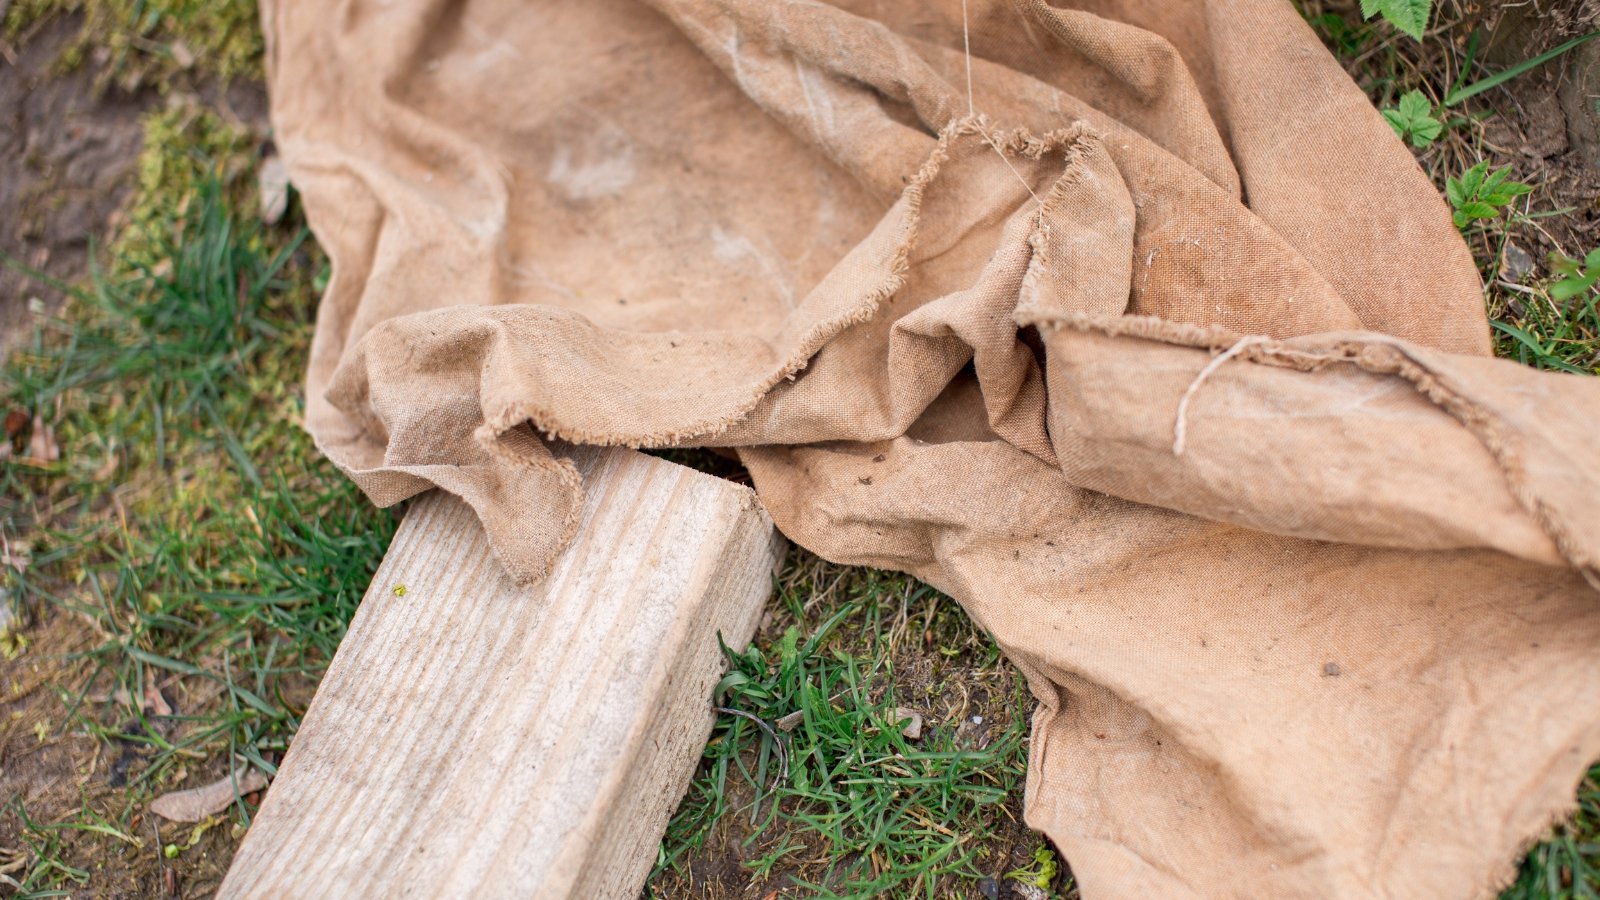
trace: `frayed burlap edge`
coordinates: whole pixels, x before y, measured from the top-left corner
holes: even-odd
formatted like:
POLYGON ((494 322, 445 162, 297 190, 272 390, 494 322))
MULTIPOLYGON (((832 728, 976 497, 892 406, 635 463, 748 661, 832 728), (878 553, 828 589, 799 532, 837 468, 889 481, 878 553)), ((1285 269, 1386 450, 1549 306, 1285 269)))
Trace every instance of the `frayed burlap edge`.
POLYGON ((1596 590, 1600 592, 1600 559, 1590 554, 1574 532, 1529 484, 1521 457, 1503 422, 1492 411, 1450 386, 1407 341, 1384 335, 1331 335, 1326 347, 1305 347, 1305 337, 1294 342, 1238 333, 1220 326, 1200 326, 1145 316, 1102 317, 1079 313, 1047 313, 1018 307, 1018 326, 1037 326, 1043 333, 1064 329, 1145 340, 1205 350, 1212 353, 1235 352, 1237 360, 1308 372, 1335 365, 1351 365, 1373 374, 1399 377, 1472 433, 1496 461, 1515 500, 1551 539, 1559 552, 1596 590))
POLYGON ((1047 209, 1076 179, 1084 141, 1098 141, 1100 137, 1083 122, 1036 137, 1024 129, 999 131, 981 114, 955 120, 940 132, 936 145, 902 193, 904 208, 899 240, 882 280, 844 313, 815 325, 799 340, 787 359, 753 387, 748 397, 726 413, 667 431, 644 434, 598 432, 566 425, 548 408, 530 401, 513 401, 485 411, 485 420, 476 437, 484 445, 525 422, 551 438, 579 444, 641 448, 670 447, 720 435, 749 416, 767 394, 782 382, 794 380, 826 344, 849 328, 871 321, 906 283, 910 268, 910 257, 918 239, 923 199, 947 161, 957 139, 976 136, 1000 154, 1040 160, 1052 152, 1062 152, 1063 169, 1034 215, 1035 233, 1047 227, 1044 220, 1047 209))

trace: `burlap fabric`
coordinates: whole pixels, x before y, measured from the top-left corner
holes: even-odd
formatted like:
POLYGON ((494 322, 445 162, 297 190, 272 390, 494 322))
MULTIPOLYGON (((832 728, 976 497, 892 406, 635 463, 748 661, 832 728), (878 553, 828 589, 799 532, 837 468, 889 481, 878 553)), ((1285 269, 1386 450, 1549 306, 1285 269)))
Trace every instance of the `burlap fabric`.
POLYGON ((334 261, 308 374, 308 425, 322 448, 382 505, 437 484, 473 504, 510 572, 535 580, 572 531, 581 484, 546 441, 736 447, 783 532, 828 559, 906 570, 956 597, 1025 673, 1037 698, 1026 814, 1064 850, 1087 897, 1473 897, 1508 880, 1520 850, 1566 809, 1600 735, 1600 382, 1492 360, 1476 270, 1439 197, 1394 135, 1284 0, 1085 0, 1074 10, 1030 0, 970 0, 970 91, 960 2, 720 0, 412 2, 273 0, 265 4, 274 125, 314 230, 334 261))

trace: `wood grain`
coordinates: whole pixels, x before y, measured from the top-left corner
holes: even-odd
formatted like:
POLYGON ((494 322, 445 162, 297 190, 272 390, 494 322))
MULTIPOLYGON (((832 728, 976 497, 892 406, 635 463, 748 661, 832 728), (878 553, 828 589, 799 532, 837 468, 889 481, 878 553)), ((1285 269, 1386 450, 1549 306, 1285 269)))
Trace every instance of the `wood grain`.
POLYGON ((638 897, 668 819, 686 789, 712 724, 709 698, 724 666, 716 635, 739 648, 750 639, 770 589, 782 542, 749 489, 629 450, 580 450, 587 497, 578 536, 543 584, 520 589, 502 573, 470 508, 439 491, 416 501, 388 550, 218 895, 222 897, 638 897))

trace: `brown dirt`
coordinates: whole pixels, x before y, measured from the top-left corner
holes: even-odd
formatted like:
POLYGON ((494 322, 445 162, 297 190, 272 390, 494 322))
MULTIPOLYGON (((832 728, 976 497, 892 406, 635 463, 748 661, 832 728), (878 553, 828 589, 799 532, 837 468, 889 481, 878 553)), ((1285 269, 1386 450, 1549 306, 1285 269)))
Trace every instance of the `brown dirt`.
MULTIPOLYGON (((131 95, 118 91, 95 92, 95 74, 88 66, 67 74, 56 71, 55 60, 81 25, 70 17, 49 22, 19 48, 0 44, 0 224, 0 251, 62 280, 79 280, 86 271, 90 241, 103 238, 109 219, 127 197, 132 169, 141 145, 140 113, 158 99, 152 91, 131 95)), ((52 311, 60 308, 62 294, 32 281, 10 267, 0 267, 0 350, 13 346, 27 334, 29 298, 37 297, 52 311)))
MULTIPOLYGON (((112 735, 92 735, 79 720, 106 722, 120 735, 137 736, 145 727, 125 716, 126 706, 105 678, 96 679, 76 655, 107 639, 83 618, 53 608, 24 630, 30 642, 22 656, 4 665, 5 681, 0 687, 0 799, 6 806, 0 817, 0 867, 22 855, 30 844, 47 836, 27 830, 15 804, 37 825, 85 819, 78 811, 88 810, 115 826, 132 800, 149 792, 135 786, 153 752, 147 743, 112 735)), ((238 840, 225 813, 176 859, 167 860, 161 850, 168 844, 190 845, 194 825, 167 822, 151 815, 134 814, 125 832, 131 841, 109 840, 70 829, 52 832, 64 846, 57 856, 80 862, 85 856, 73 846, 87 844, 100 851, 89 885, 72 889, 71 896, 85 898, 209 897, 220 884, 238 840)), ((171 677, 156 686, 173 717, 160 717, 147 708, 149 727, 171 740, 183 725, 178 717, 215 701, 215 686, 171 677)), ((224 774, 222 758, 190 761, 187 773, 181 768, 167 781, 186 786, 211 782, 224 774)))
MULTIPOLYGON (((26 630, 32 642, 24 654, 8 664, 0 709, 0 797, 20 803, 36 821, 52 821, 77 803, 78 778, 89 770, 100 751, 99 742, 78 732, 61 733, 63 707, 55 690, 69 691, 82 679, 65 655, 85 650, 93 644, 93 636, 65 615, 54 615, 37 627, 26 630)), ((9 815, 0 818, 0 848, 18 848, 20 819, 9 815)))
MULTIPOLYGON (((30 843, 54 839, 66 848, 63 859, 82 860, 70 847, 92 844, 98 853, 88 887, 69 885, 73 897, 205 897, 215 893, 238 841, 227 815, 194 840, 193 827, 138 814, 127 820, 128 805, 167 786, 136 787, 150 754, 148 743, 92 733, 83 723, 99 722, 125 735, 137 735, 143 726, 126 718, 127 705, 108 697, 111 689, 78 654, 107 639, 84 619, 54 607, 23 611, 16 628, 30 643, 17 659, 0 662, 0 873, 27 854, 30 843), (87 810, 114 824, 129 821, 124 841, 63 829, 29 832, 18 809, 39 826, 73 819, 77 810, 87 810), (190 845, 174 860, 165 859, 161 849, 171 843, 190 845)), ((198 77, 156 88, 106 85, 104 59, 65 72, 57 61, 82 28, 81 18, 72 14, 48 19, 14 45, 0 38, 0 253, 67 283, 82 283, 88 272, 91 246, 103 245, 116 230, 131 191, 143 139, 142 116, 162 104, 195 99, 266 135, 265 92, 260 84, 221 85, 198 77)), ((0 355, 28 340, 35 297, 51 315, 61 310, 65 295, 3 264, 0 257, 0 355)), ((159 688, 177 716, 215 702, 213 686, 172 681, 159 688)), ((224 775, 224 759, 193 760, 165 781, 186 786, 206 783, 224 775)), ((152 719, 152 726, 170 738, 182 723, 152 719)), ((10 0, 0 0, 1 22, 10 0)))
MULTIPOLYGON (((1542 251, 1560 250, 1579 257, 1600 243, 1600 107, 1595 106, 1600 94, 1600 42, 1591 42, 1482 96, 1473 108, 1497 110, 1484 124, 1483 143, 1501 165, 1514 164, 1521 180, 1536 186, 1531 208, 1538 210, 1566 209, 1570 212, 1537 221, 1539 227, 1526 229, 1542 251)), ((1576 35, 1600 27, 1600 7, 1581 0, 1545 0, 1541 4, 1500 4, 1481 18, 1487 35, 1482 56, 1497 71, 1535 56, 1576 35)), ((1545 253, 1534 254, 1542 262, 1545 253)))
MULTIPOLYGON (((106 59, 97 59, 65 72, 58 60, 83 28, 81 14, 49 16, 11 45, 0 37, 0 252, 64 282, 81 282, 87 273, 90 245, 103 243, 119 224, 121 209, 129 196, 142 139, 141 116, 163 104, 194 98, 263 136, 268 132, 265 87, 256 83, 220 84, 205 75, 187 73, 160 87, 116 82, 106 77, 106 59)), ((64 296, 4 264, 0 257, 0 354, 21 343, 29 334, 30 300, 37 298, 48 313, 59 312, 64 296)), ((10 2, 0 0, 0 22, 10 2)))

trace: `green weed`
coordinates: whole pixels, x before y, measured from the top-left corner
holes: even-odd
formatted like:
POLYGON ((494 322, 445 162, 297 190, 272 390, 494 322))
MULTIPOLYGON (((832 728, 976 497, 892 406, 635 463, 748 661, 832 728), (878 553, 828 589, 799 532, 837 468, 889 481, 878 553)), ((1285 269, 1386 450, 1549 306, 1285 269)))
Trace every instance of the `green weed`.
POLYGON ((1504 208, 1508 207, 1519 197, 1532 192, 1532 185, 1510 180, 1511 170, 1509 166, 1490 171, 1486 159, 1471 167, 1459 177, 1447 177, 1445 195, 1453 209, 1453 221, 1458 229, 1465 229, 1474 222, 1498 219, 1504 208))
POLYGON ((1552 299, 1562 302, 1567 302, 1587 296, 1591 306, 1594 300, 1593 294, 1597 283, 1600 279, 1600 247, 1589 253, 1582 262, 1554 252, 1550 260, 1552 271, 1563 277, 1549 286, 1549 293, 1552 299))
POLYGON ((1600 251, 1594 251, 1584 263, 1558 256, 1552 263, 1552 268, 1564 277, 1549 284, 1543 290, 1499 281, 1498 305, 1491 308, 1491 325, 1495 332, 1498 354, 1534 367, 1586 374, 1600 374, 1600 296, 1594 289, 1596 280, 1600 280, 1600 269, 1592 263, 1600 261, 1600 251))
POLYGON ((1438 137, 1443 129, 1443 123, 1433 116, 1433 105, 1420 91, 1414 89, 1401 96, 1397 106, 1382 110, 1382 114, 1401 139, 1410 141, 1414 147, 1424 148, 1432 144, 1438 137))
POLYGON ((1008 872, 1005 878, 1020 881, 1042 888, 1049 887, 1058 876, 1060 867, 1057 856, 1048 844, 1041 844, 1034 852, 1029 866, 1008 872))
POLYGON ((1369 20, 1375 17, 1380 16, 1403 32, 1418 40, 1422 39, 1432 11, 1432 0, 1361 0, 1361 11, 1364 18, 1369 20))

